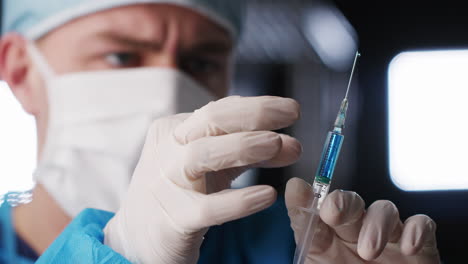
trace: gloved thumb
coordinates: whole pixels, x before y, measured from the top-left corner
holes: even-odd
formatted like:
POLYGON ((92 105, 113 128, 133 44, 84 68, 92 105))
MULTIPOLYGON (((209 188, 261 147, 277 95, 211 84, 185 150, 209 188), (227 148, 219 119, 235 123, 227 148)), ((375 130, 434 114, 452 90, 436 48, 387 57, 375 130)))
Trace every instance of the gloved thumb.
POLYGON ((277 193, 276 193, 275 189, 270 186, 254 186, 240 189, 228 189, 205 196, 205 204, 206 208, 204 217, 206 217, 204 222, 209 226, 218 225, 222 224, 226 222, 242 218, 260 211, 269 207, 275 202, 277 193))

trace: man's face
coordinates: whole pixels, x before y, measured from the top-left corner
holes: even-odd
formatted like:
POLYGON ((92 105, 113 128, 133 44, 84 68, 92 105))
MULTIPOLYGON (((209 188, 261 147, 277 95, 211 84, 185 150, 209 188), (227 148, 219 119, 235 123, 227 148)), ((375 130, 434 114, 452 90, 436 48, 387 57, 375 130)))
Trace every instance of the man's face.
POLYGON ((184 72, 203 85, 214 94, 221 97, 226 94, 229 80, 229 73, 230 57, 233 46, 230 36, 226 30, 202 16, 188 9, 171 5, 148 4, 122 7, 101 12, 77 19, 53 31, 38 41, 39 46, 50 64, 57 74, 82 71, 90 71, 142 67, 165 67, 177 69, 184 72))
MULTIPOLYGON (((166 67, 180 70, 193 78, 216 96, 221 97, 227 93, 230 74, 230 64, 233 42, 229 34, 225 29, 195 12, 175 5, 147 4, 127 6, 100 12, 77 19, 62 25, 35 42, 56 74, 61 74, 85 71, 112 70, 142 67, 166 67)), ((8 83, 25 110, 35 116, 40 150, 47 134, 48 112, 47 91, 42 77, 26 51, 26 41, 17 34, 9 34, 0 39, 0 75, 8 83)), ((154 89, 158 89, 158 84, 154 84, 154 89)))

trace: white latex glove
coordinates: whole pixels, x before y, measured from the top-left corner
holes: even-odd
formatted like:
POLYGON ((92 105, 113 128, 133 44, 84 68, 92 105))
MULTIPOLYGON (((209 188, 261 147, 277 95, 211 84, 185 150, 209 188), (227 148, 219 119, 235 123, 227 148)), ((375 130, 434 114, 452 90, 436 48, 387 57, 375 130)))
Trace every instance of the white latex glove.
POLYGON ((208 227, 244 217, 269 207, 276 200, 276 192, 271 186, 256 186, 240 189, 230 189, 231 181, 248 168, 257 166, 266 167, 276 167, 289 165, 297 160, 302 148, 296 139, 269 131, 289 126, 299 118, 299 105, 292 99, 273 97, 244 97, 233 96, 211 103, 191 114, 182 114, 158 120, 151 127, 138 165, 134 173, 128 194, 121 207, 105 228, 105 243, 131 261, 137 263, 181 264, 196 263, 199 256, 199 249, 208 227))
MULTIPOLYGON (((403 224, 400 219, 398 210, 392 202, 383 200, 374 202, 366 211, 364 201, 357 193, 346 191, 334 191, 327 196, 321 207, 319 229, 313 244, 309 250, 306 262, 308 264, 350 263, 395 264, 436 264, 440 263, 435 234, 436 226, 432 219, 425 215, 416 215, 409 218, 403 224)), ((313 195, 312 187, 301 179, 293 178, 288 182, 285 197, 289 215, 291 219, 291 225, 295 233, 296 241, 303 232, 304 220, 303 212, 297 207, 305 207, 313 195)))

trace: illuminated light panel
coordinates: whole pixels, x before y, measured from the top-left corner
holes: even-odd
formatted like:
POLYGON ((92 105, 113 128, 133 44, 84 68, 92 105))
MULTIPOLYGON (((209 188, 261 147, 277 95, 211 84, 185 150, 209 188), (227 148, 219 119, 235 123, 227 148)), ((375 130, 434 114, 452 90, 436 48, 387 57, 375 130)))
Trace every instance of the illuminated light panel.
POLYGON ((388 74, 389 162, 390 176, 394 184, 404 191, 447 190, 468 189, 468 72, 468 50, 449 50, 441 51, 403 52, 396 56, 390 63, 388 74))
POLYGON ((14 97, 5 82, 0 81, 0 196, 10 191, 28 191, 33 185, 32 174, 36 165, 36 133, 35 122, 32 116, 25 113, 21 106, 14 97))

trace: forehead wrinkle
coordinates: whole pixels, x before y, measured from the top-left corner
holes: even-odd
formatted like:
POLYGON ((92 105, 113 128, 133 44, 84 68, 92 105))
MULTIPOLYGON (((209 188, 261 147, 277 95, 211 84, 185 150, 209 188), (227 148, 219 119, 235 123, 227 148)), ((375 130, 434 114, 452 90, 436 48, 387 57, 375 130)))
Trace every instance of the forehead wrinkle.
MULTIPOLYGON (((78 19, 70 23, 76 26, 67 31, 75 35, 88 36, 102 35, 108 39, 118 41, 122 44, 138 44, 139 47, 148 47, 157 48, 156 44, 163 45, 168 36, 170 28, 174 29, 183 34, 178 38, 179 48, 186 50, 199 50, 208 51, 210 46, 215 50, 223 50, 222 46, 233 48, 233 43, 228 32, 224 28, 192 10, 168 5, 158 4, 152 4, 148 5, 139 5, 116 8, 92 14, 78 19), (176 10, 179 12, 170 12, 176 10)), ((82 40, 79 46, 88 44, 89 38, 77 38, 82 40)))
MULTIPOLYGON (((160 20, 160 29, 166 31, 170 28, 177 31, 182 38, 178 39, 184 44, 192 45, 198 43, 210 41, 211 42, 225 42, 232 45, 232 41, 229 32, 220 25, 203 15, 186 7, 170 4, 147 4, 143 11, 149 20, 155 21, 156 20, 160 20)), ((170 32, 164 32, 166 35, 170 32)))
POLYGON ((72 34, 77 39, 81 39, 84 46, 88 40, 88 37, 99 35, 115 36, 115 38, 131 40, 136 40, 140 42, 152 43, 159 42, 164 38, 164 27, 163 18, 158 19, 159 21, 155 20, 155 14, 146 13, 141 6, 128 6, 116 8, 95 13, 79 18, 68 23, 63 29, 68 35, 72 34))
POLYGON ((109 26, 106 30, 110 33, 124 37, 128 39, 134 39, 140 42, 160 42, 164 38, 166 33, 164 17, 159 17, 156 19, 154 14, 151 15, 147 12, 141 10, 135 9, 135 12, 129 12, 122 8, 121 10, 114 10, 120 12, 115 12, 108 18, 109 26))

